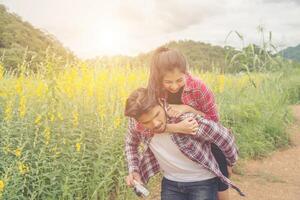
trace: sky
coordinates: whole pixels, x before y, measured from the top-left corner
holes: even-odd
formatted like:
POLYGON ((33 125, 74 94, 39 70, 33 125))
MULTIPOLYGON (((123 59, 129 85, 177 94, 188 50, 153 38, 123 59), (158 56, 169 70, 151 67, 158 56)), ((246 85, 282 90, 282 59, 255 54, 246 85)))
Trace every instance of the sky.
POLYGON ((249 43, 259 44, 261 40, 258 30, 259 26, 264 28, 266 36, 271 30, 274 43, 280 48, 295 46, 300 43, 300 0, 112 0, 108 1, 100 0, 0 0, 0 4, 4 4, 8 8, 9 12, 13 12, 43 31, 52 34, 68 48, 81 58, 91 58, 96 56, 121 54, 133 56, 153 49, 172 40, 182 40, 189 39, 222 46, 229 45, 239 48, 249 43), (229 39, 227 36, 230 31, 237 31, 244 37, 244 43, 231 33, 229 39))

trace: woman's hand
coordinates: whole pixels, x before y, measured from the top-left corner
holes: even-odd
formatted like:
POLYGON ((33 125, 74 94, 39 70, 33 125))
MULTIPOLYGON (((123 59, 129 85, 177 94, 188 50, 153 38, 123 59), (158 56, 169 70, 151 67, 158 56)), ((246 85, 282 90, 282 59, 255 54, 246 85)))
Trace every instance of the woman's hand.
POLYGON ((198 123, 194 118, 190 117, 187 118, 180 122, 174 125, 176 125, 176 130, 173 132, 176 132, 186 134, 195 135, 199 127, 198 123))
POLYGON ((199 111, 188 105, 180 104, 181 105, 174 104, 170 104, 167 109, 167 113, 169 117, 173 117, 177 118, 184 113, 189 112, 193 113, 198 115, 205 116, 205 114, 203 112, 199 111))
POLYGON ((189 112, 190 111, 190 107, 186 105, 182 105, 184 104, 180 105, 170 104, 167 109, 167 113, 169 117, 172 117, 177 118, 181 115, 186 112, 189 112))

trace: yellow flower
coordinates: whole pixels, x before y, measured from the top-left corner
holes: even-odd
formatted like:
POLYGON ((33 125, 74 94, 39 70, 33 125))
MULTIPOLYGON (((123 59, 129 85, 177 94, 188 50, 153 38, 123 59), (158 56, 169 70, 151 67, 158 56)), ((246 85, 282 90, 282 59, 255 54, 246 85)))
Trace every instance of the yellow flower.
POLYGON ((224 90, 225 76, 224 75, 220 75, 219 78, 219 91, 221 94, 224 90))
POLYGON ((35 91, 37 96, 40 97, 47 92, 48 88, 47 87, 43 82, 39 82, 37 87, 35 91))
POLYGON ((28 166, 21 162, 19 162, 18 165, 19 172, 23 175, 29 171, 29 167, 28 166))
POLYGON ((114 127, 117 128, 121 125, 121 118, 120 117, 116 117, 114 120, 114 127))
POLYGON ((50 128, 48 127, 46 127, 44 131, 44 136, 46 145, 47 144, 49 144, 51 133, 50 128))
POLYGON ((56 146, 52 148, 51 151, 52 152, 56 155, 59 155, 61 153, 57 150, 57 146, 56 146))
POLYGON ((80 143, 76 143, 76 151, 79 152, 81 148, 81 144, 80 143))
POLYGON ((15 151, 15 155, 18 157, 22 156, 21 155, 21 149, 17 148, 15 151))
POLYGON ((54 122, 55 120, 55 116, 52 112, 51 115, 49 112, 49 118, 51 122, 54 122))
POLYGON ((5 182, 2 180, 0 180, 0 192, 3 192, 5 187, 5 182))
POLYGON ((19 78, 16 83, 15 88, 15 89, 18 95, 19 94, 20 95, 21 94, 23 90, 22 80, 23 79, 19 78))
POLYGON ((61 113, 59 111, 57 114, 58 120, 59 118, 62 122, 64 118, 63 117, 61 113))
POLYGON ((21 118, 25 118, 24 117, 26 113, 26 98, 23 96, 21 96, 19 104, 19 113, 21 118))
POLYGON ((37 125, 41 122, 42 116, 41 115, 37 115, 36 119, 35 120, 35 124, 37 125))
POLYGON ((4 112, 4 120, 8 122, 9 121, 11 121, 13 112, 12 113, 13 109, 13 103, 10 101, 9 100, 6 104, 6 106, 4 112))
MULTIPOLYGON (((3 90, 0 90, 0 97, 7 97, 7 92, 3 90)), ((0 77, 0 79, 1 79, 1 78, 0 77)))

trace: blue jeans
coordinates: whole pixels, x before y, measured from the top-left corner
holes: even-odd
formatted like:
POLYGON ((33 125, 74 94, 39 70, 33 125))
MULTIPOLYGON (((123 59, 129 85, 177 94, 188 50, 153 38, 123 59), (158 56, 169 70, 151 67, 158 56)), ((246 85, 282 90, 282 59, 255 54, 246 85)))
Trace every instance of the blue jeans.
POLYGON ((163 178, 161 186, 161 200, 216 200, 217 198, 217 193, 218 187, 217 183, 218 179, 216 178, 206 180, 202 181, 192 182, 178 182, 169 180, 165 178, 163 178))

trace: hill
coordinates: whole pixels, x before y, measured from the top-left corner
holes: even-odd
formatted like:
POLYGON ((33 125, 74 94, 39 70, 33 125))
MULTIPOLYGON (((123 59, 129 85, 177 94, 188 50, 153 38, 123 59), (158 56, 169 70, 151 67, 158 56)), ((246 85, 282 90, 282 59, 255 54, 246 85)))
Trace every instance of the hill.
POLYGON ((34 27, 29 23, 24 21, 17 15, 13 13, 8 12, 5 6, 0 4, 0 61, 4 66, 6 70, 17 70, 18 64, 23 63, 24 60, 30 63, 30 69, 37 70, 40 62, 44 61, 46 56, 50 54, 52 55, 52 59, 62 64, 67 60, 71 60, 75 58, 72 52, 64 47, 54 36, 44 32, 34 27))
MULTIPOLYGON (((166 46, 173 49, 177 49, 181 51, 186 57, 191 68, 204 71, 209 71, 216 70, 223 71, 225 66, 225 62, 226 52, 230 52, 227 50, 231 48, 231 52, 234 51, 233 48, 228 47, 224 48, 220 46, 213 46, 213 45, 201 42, 197 42, 192 40, 181 40, 177 41, 172 41, 161 46, 166 46)), ((100 64, 105 65, 125 65, 123 64, 134 66, 149 66, 149 62, 152 54, 154 50, 148 52, 140 54, 134 57, 124 56, 103 57, 99 57, 89 60, 89 62, 98 65, 100 64)))
MULTIPOLYGON (((225 66, 225 61, 226 53, 230 52, 226 49, 231 47, 222 48, 224 47, 219 46, 215 46, 207 43, 199 42, 191 40, 180 40, 178 41, 172 41, 163 45, 172 49, 177 49, 181 51, 185 56, 188 61, 190 68, 191 68, 204 71, 211 71, 216 70, 223 71, 225 66)), ((153 51, 152 51, 145 54, 142 54, 137 57, 140 60, 144 61, 148 61, 150 58, 153 51)))
POLYGON ((198 42, 190 40, 183 40, 175 42, 175 41, 166 44, 167 47, 175 49, 179 49, 186 57, 188 61, 191 68, 195 68, 200 69, 204 71, 210 71, 213 69, 223 69, 225 65, 225 63, 226 49, 220 46, 214 46, 210 44, 201 42, 198 42))
POLYGON ((300 44, 294 47, 289 47, 279 52, 279 54, 283 56, 285 58, 299 62, 300 62, 300 44))

